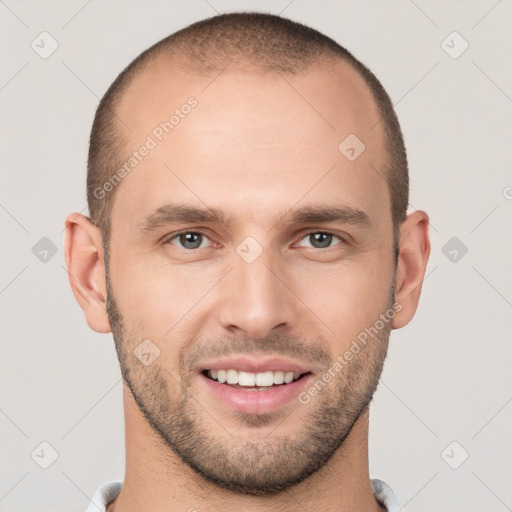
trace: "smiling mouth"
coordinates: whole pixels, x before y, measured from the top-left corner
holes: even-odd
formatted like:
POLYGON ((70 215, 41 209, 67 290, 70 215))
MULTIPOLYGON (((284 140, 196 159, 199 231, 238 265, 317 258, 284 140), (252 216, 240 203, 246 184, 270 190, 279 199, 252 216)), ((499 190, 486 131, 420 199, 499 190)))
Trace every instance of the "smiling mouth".
POLYGON ((257 373, 242 371, 238 371, 234 369, 216 370, 205 370, 201 373, 212 380, 221 384, 225 384, 237 389, 241 389, 247 391, 263 391, 286 385, 299 380, 311 372, 297 373, 289 371, 269 371, 257 373))

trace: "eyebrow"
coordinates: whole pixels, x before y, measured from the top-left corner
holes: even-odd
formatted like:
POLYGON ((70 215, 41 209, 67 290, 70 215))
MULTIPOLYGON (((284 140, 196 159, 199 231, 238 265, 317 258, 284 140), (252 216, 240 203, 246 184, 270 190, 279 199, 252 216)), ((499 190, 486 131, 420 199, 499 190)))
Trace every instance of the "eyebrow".
MULTIPOLYGON (((230 224, 222 210, 215 208, 199 208, 178 204, 167 204, 160 207, 141 221, 138 226, 143 232, 150 232, 169 224, 190 223, 221 224, 230 224)), ((362 210, 346 206, 333 205, 331 206, 308 206, 291 210, 282 215, 274 225, 279 224, 322 223, 331 223, 335 222, 352 225, 368 226, 371 224, 369 216, 362 210)))

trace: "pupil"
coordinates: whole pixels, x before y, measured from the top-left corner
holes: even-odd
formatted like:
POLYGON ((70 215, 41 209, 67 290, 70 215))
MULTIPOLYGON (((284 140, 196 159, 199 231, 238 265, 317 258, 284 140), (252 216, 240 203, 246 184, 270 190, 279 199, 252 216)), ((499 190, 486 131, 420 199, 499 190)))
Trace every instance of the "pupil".
POLYGON ((180 241, 185 248, 193 249, 198 247, 202 244, 200 239, 201 235, 197 233, 188 233, 180 235, 180 241), (193 238, 197 238, 194 242, 193 238))
POLYGON ((314 242, 311 244, 315 247, 327 247, 329 246, 331 241, 332 241, 332 235, 325 233, 316 233, 312 235, 310 235, 314 237, 314 242))

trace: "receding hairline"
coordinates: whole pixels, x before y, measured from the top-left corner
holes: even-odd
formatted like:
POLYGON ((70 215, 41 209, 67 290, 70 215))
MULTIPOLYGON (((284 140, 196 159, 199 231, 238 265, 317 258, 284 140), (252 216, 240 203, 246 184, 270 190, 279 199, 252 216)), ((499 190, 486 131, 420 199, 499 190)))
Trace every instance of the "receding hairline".
MULTIPOLYGON (((122 94, 114 107, 118 114, 124 114, 119 108, 128 105, 136 113, 140 106, 131 95, 135 92, 138 99, 151 92, 144 88, 160 75, 165 77, 160 84, 166 81, 175 83, 184 77, 195 79, 196 77, 203 78, 203 82, 207 84, 209 80, 218 76, 220 71, 223 77, 231 75, 236 76, 244 75, 248 76, 255 75, 259 77, 274 74, 276 79, 280 80, 281 71, 276 72, 275 67, 256 64, 250 61, 238 60, 220 70, 216 68, 202 68, 196 64, 192 65, 183 55, 176 54, 171 56, 158 54, 152 54, 131 78, 122 94), (145 80, 148 74, 150 79, 145 80)), ((378 103, 372 92, 371 88, 350 62, 331 55, 319 55, 318 58, 294 73, 298 76, 332 70, 332 75, 338 74, 347 76, 350 83, 346 90, 356 91, 358 100, 365 110, 369 108, 376 118, 381 115, 378 103)), ((119 155, 119 164, 127 160, 131 152, 131 146, 137 142, 130 139, 130 132, 123 130, 123 125, 119 120, 116 124, 116 135, 119 141, 122 141, 123 147, 119 155)), ((386 136, 382 126, 377 126, 373 134, 383 141, 385 148, 382 156, 381 165, 386 168, 392 159, 386 146, 386 136)), ((289 94, 294 94, 291 88, 289 94)))
MULTIPOLYGON (((120 102, 129 94, 132 87, 148 68, 173 62, 186 72, 198 75, 206 75, 222 71, 228 66, 235 70, 267 69, 287 74, 297 74, 305 72, 313 66, 336 62, 345 66, 357 75, 372 99, 383 128, 386 150, 386 167, 394 170, 392 176, 385 170, 392 202, 393 224, 403 220, 407 205, 408 189, 407 161, 400 128, 389 96, 373 73, 347 50, 330 38, 310 27, 277 16, 254 13, 231 13, 202 20, 176 32, 156 43, 143 52, 127 66, 112 84, 100 103, 97 111, 102 113, 104 124, 109 130, 96 129, 96 143, 100 149, 104 149, 104 141, 99 134, 109 139, 110 153, 104 157, 109 159, 111 173, 123 162, 122 155, 127 149, 117 111, 120 102), (245 22, 250 32, 260 36, 260 41, 247 40, 247 36, 240 28, 245 22), (208 36, 216 30, 221 36, 220 41, 208 36), (286 26, 290 28, 279 32, 276 27, 286 26), (266 53, 261 50, 269 48, 270 52, 266 53), (399 183, 392 183, 398 176, 399 183), (268 35, 266 31, 271 24, 268 35)), ((103 204, 95 204, 95 212, 108 237, 111 212, 117 188, 103 204)), ((96 154, 96 161, 90 158, 90 169, 98 173, 99 158, 96 154)), ((93 125, 91 144, 95 130, 93 125)))
MULTIPOLYGON (((112 105, 113 126, 119 144, 118 159, 118 166, 125 162, 130 152, 130 145, 132 141, 128 140, 123 135, 129 136, 129 131, 124 128, 120 113, 120 107, 126 102, 130 102, 130 95, 140 86, 140 82, 145 79, 147 75, 152 75, 156 78, 160 74, 169 76, 169 82, 185 77, 194 77, 204 78, 207 84, 208 80, 219 76, 240 75, 273 75, 286 79, 286 75, 304 75, 320 71, 333 70, 333 75, 342 74, 354 81, 359 97, 368 96, 364 100, 364 105, 370 105, 378 119, 382 115, 380 105, 370 85, 358 69, 350 60, 331 53, 320 53, 313 59, 309 59, 306 64, 302 62, 300 67, 292 70, 283 70, 278 66, 257 62, 242 56, 221 62, 220 66, 190 58, 189 54, 176 51, 165 53, 160 47, 159 51, 155 45, 141 54, 145 56, 131 71, 112 105)), ((391 159, 390 151, 386 150, 384 165, 388 166, 391 159)), ((385 131, 383 126, 375 126, 382 131, 382 136, 386 139, 385 131)))
POLYGON ((330 65, 341 65, 359 79, 369 94, 378 113, 381 114, 379 100, 368 78, 377 78, 347 50, 331 38, 304 24, 274 15, 269 14, 245 12, 236 12, 214 16, 194 23, 173 33, 149 47, 133 60, 123 71, 113 84, 122 76, 112 103, 114 113, 118 105, 128 94, 139 78, 150 68, 154 68, 160 64, 167 67, 175 65, 179 71, 198 76, 211 76, 212 74, 237 72, 248 73, 274 72, 288 74, 301 74, 315 68, 330 65), (272 52, 262 52, 258 44, 237 47, 236 37, 243 40, 244 36, 239 33, 238 25, 245 22, 253 32, 260 30, 263 34, 273 22, 291 27, 292 36, 284 31, 278 35, 281 39, 275 42, 272 52), (292 43, 302 30, 307 43, 303 47, 292 43), (207 36, 204 28, 213 25, 211 38, 207 36), (224 39, 216 41, 214 37, 216 29, 224 39), (282 48, 278 43, 287 46, 282 48))
MULTIPOLYGON (((239 59, 233 61, 221 69, 193 65, 182 55, 175 55, 171 56, 156 54, 148 58, 126 84, 113 107, 117 118, 118 127, 122 130, 122 123, 117 115, 121 114, 120 109, 123 103, 132 101, 131 95, 136 91, 141 98, 149 91, 140 88, 142 81, 144 85, 151 85, 151 81, 157 82, 160 86, 165 87, 165 83, 176 83, 183 79, 193 81, 197 78, 204 80, 197 81, 197 85, 209 86, 209 80, 216 79, 220 77, 241 76, 264 78, 273 76, 277 80, 288 80, 287 73, 277 70, 274 66, 256 63, 239 59)), ((299 71, 295 71, 292 75, 301 76, 322 72, 328 73, 335 79, 336 75, 346 77, 348 83, 345 90, 356 92, 361 105, 370 105, 376 117, 380 116, 380 110, 378 102, 370 86, 350 62, 331 55, 322 55, 299 71)), ((290 93, 299 96, 290 85, 290 93)), ((138 104, 132 103, 131 108, 135 109, 138 104)))

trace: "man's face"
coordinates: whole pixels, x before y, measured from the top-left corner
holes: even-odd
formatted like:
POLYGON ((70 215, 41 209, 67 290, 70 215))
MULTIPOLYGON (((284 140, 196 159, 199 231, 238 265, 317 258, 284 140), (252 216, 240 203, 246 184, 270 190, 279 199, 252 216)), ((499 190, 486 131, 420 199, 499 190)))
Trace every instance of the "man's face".
POLYGON ((120 103, 119 116, 130 128, 127 156, 152 138, 157 144, 119 184, 112 212, 108 310, 124 377, 136 401, 151 427, 186 463, 210 481, 241 493, 270 494, 289 488, 322 467, 336 451, 371 398, 378 381, 386 352, 390 326, 387 322, 349 362, 345 359, 341 370, 332 370, 358 337, 392 307, 394 278, 392 225, 388 189, 382 173, 386 158, 382 129, 370 130, 378 120, 377 110, 361 79, 344 66, 316 67, 296 76, 228 70, 217 76, 198 77, 161 66, 143 72, 120 103), (222 381, 222 370, 241 370, 250 383, 252 374, 266 374, 257 381, 268 388, 268 378, 282 380, 282 371, 302 375, 297 381, 263 390, 213 381, 206 373, 210 370, 222 381), (170 220, 170 205, 222 211, 225 222, 170 220), (294 213, 307 207, 345 209, 339 220, 291 220, 294 213), (168 133, 153 131, 191 96, 198 102, 168 133), (365 143, 366 150, 352 162, 337 147, 352 133, 365 143), (135 356, 144 339, 144 351, 159 356, 148 366, 135 356), (321 380, 330 367, 335 377, 321 380), (307 391, 316 383, 317 393, 307 391))

